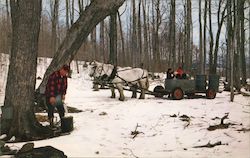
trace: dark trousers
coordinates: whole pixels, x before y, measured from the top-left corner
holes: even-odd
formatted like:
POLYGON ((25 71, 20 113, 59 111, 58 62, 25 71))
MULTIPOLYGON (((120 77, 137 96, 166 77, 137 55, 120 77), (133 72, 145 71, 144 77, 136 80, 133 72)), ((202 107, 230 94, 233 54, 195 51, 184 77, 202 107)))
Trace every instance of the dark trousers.
POLYGON ((54 112, 56 107, 59 114, 61 120, 62 116, 63 118, 65 114, 65 110, 63 104, 56 105, 52 105, 49 103, 49 99, 47 96, 46 101, 46 102, 48 109, 48 117, 49 119, 54 118, 54 112))

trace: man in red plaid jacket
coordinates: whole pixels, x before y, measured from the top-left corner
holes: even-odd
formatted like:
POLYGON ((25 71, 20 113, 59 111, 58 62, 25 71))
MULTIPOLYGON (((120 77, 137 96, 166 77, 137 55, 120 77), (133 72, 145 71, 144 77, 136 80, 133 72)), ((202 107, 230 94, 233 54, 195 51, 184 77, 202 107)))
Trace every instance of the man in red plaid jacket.
POLYGON ((67 87, 67 77, 70 70, 70 67, 67 65, 63 65, 63 66, 60 70, 56 71, 50 75, 46 86, 46 90, 45 92, 46 98, 46 102, 48 109, 48 116, 50 124, 51 126, 55 125, 53 123, 54 113, 55 107, 56 107, 60 117, 60 120, 63 116, 64 118, 65 110, 63 104, 63 100, 64 102, 65 98, 67 87))

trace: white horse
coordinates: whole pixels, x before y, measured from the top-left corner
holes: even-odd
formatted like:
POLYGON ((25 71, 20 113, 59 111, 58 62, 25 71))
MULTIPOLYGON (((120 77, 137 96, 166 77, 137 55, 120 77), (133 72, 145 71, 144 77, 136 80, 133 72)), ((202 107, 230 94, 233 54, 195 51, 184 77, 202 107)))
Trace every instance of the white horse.
POLYGON ((140 68, 123 67, 116 67, 110 64, 104 64, 95 61, 89 64, 90 70, 89 75, 92 77, 102 79, 100 80, 105 80, 110 84, 111 92, 112 93, 111 98, 115 98, 115 88, 117 88, 120 94, 120 96, 119 100, 124 101, 125 99, 123 91, 123 86, 127 86, 131 87, 133 91, 132 98, 136 98, 136 96, 137 88, 141 90, 141 94, 139 98, 141 99, 145 99, 145 91, 147 91, 149 87, 148 76, 148 71, 140 68))

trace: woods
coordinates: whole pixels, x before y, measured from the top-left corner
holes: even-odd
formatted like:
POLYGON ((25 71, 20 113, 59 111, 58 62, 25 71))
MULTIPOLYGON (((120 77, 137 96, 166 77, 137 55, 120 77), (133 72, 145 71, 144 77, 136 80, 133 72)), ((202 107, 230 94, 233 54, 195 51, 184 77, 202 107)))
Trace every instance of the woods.
POLYGON ((8 0, 1 2, 0 19, 0 31, 1 35, 0 44, 0 53, 11 54, 4 107, 12 110, 14 118, 2 121, 2 132, 22 138, 32 139, 37 135, 36 129, 42 127, 35 120, 32 107, 34 102, 37 56, 54 58, 48 68, 38 89, 40 93, 44 92, 46 82, 49 74, 58 69, 64 64, 69 64, 74 60, 91 61, 96 60, 122 66, 141 67, 145 68, 150 72, 165 72, 169 67, 175 68, 182 66, 186 72, 192 75, 199 73, 204 74, 219 74, 227 80, 231 86, 231 100, 233 101, 234 86, 239 92, 242 84, 246 84, 246 80, 250 75, 250 50, 249 32, 250 3, 244 0, 208 0, 196 2, 188 0, 183 1, 145 0, 110 0, 103 2, 96 0, 71 0, 35 1, 29 0, 21 1, 8 0), (21 124, 24 119, 27 124, 21 124), (192 16, 197 13, 197 17, 192 16))
MULTIPOLYGON (((75 54, 71 59, 88 61, 97 60, 106 63, 111 60, 113 51, 109 49, 114 47, 110 39, 114 38, 113 34, 116 32, 116 41, 117 52, 115 56, 118 65, 140 67, 142 65, 150 71, 159 72, 164 71, 169 67, 175 68, 182 65, 187 72, 194 74, 199 72, 204 73, 219 73, 224 76, 229 76, 229 62, 226 48, 227 44, 227 40, 226 30, 228 30, 226 19, 228 15, 227 8, 228 1, 219 1, 209 0, 192 3, 192 1, 171 1, 153 0, 149 1, 143 0, 127 0, 116 16, 117 26, 110 25, 113 16, 109 16, 99 23, 93 29, 90 35, 86 39, 83 44, 81 41, 79 48, 75 54), (194 17, 191 16, 198 15, 194 17)), ((58 48, 65 38, 70 26, 81 16, 91 1, 77 1, 67 0, 65 1, 44 1, 41 17, 41 27, 39 39, 39 45, 38 56, 53 57, 58 48)), ((237 60, 240 61, 237 67, 240 76, 244 84, 249 73, 249 50, 247 45, 249 25, 247 15, 249 4, 242 0, 232 1, 233 22, 233 28, 237 41, 235 46, 237 60)), ((11 25, 8 4, 3 3, 4 7, 1 11, 1 30, 2 37, 0 41, 2 47, 0 48, 2 53, 6 53, 10 52, 10 43, 11 31, 8 26, 11 25)))

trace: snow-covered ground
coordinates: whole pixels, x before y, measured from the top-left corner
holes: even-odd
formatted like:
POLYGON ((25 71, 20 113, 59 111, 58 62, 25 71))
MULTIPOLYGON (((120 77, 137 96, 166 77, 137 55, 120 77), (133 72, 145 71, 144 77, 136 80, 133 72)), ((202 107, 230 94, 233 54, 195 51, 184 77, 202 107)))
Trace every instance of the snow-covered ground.
MULTIPOLYGON (((131 92, 125 92, 126 99, 123 103, 117 99, 110 99, 111 90, 92 91, 92 80, 87 75, 88 70, 80 66, 80 74, 74 73, 68 84, 68 91, 66 97, 66 104, 70 106, 75 107, 83 111, 80 113, 70 114, 74 119, 74 130, 71 134, 41 141, 35 141, 35 147, 50 145, 63 151, 69 158, 76 157, 158 157, 205 158, 217 157, 220 158, 250 158, 250 131, 247 132, 237 131, 243 128, 250 129, 250 98, 239 95, 235 95, 235 102, 230 102, 230 93, 226 92, 218 93, 216 99, 210 100, 204 98, 176 100, 171 100, 167 98, 162 99, 147 95, 145 100, 131 99, 131 92), (236 124, 226 129, 220 129, 212 131, 206 129, 211 125, 220 124, 220 119, 227 113, 229 113, 228 118, 223 122, 236 124), (223 145, 210 148, 193 148, 196 146, 205 145, 209 142, 212 144, 220 141, 223 145), (138 134, 134 139, 130 132, 134 131, 137 125, 138 134), (180 119, 184 114, 190 118, 189 123, 180 119), (176 117, 173 117, 175 113, 176 117)), ((8 143, 13 148, 19 149, 25 143, 8 143)), ((1 106, 3 103, 3 93, 1 93, 0 102, 1 106)), ((39 68, 41 72, 46 70, 43 68, 39 68)), ((151 83, 151 89, 156 85, 151 83)))

